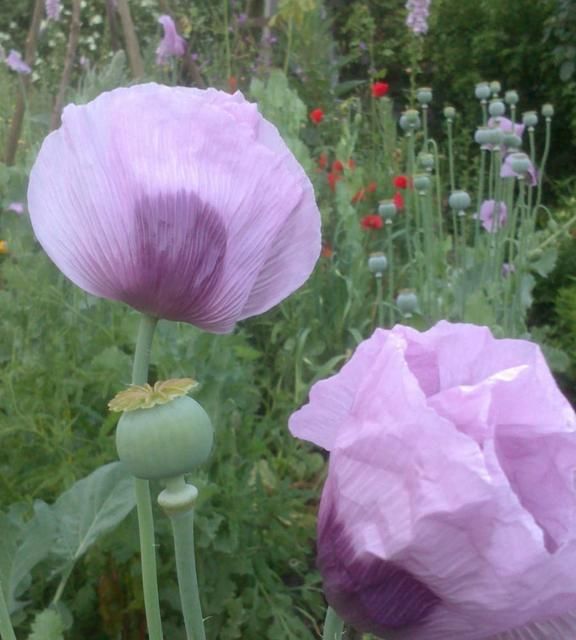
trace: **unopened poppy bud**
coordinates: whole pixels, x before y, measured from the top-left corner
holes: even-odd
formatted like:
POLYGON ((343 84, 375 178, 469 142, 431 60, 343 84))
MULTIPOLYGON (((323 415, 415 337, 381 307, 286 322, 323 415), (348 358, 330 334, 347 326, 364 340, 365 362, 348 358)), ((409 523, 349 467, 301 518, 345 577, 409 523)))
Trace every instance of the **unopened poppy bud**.
POLYGON ((381 277, 388 265, 388 261, 386 257, 383 253, 374 253, 369 256, 368 263, 368 270, 372 273, 377 277, 381 277))
POLYGON ((475 95, 478 100, 486 100, 490 97, 491 93, 490 86, 487 82, 483 82, 476 84, 475 91, 475 95))
POLYGON ((378 211, 379 215, 388 223, 396 216, 397 212, 397 208, 395 203, 391 200, 385 200, 379 203, 378 211))
POLYGON ((417 191, 421 194, 425 194, 429 190, 431 182, 429 176, 424 174, 414 176, 414 186, 417 191))
POLYGON ((460 190, 451 193, 449 197, 449 206, 453 209, 459 211, 463 211, 469 207, 471 203, 471 199, 469 194, 466 191, 460 190))
POLYGON ((418 164, 424 169, 428 171, 433 171, 435 164, 435 162, 433 154, 424 152, 419 154, 418 159, 418 164))
POLYGON ((406 289, 401 291, 400 291, 396 299, 396 304, 401 313, 406 317, 411 317, 418 309, 418 298, 416 294, 413 290, 406 289))
POLYGON ((504 115, 505 111, 505 104, 501 100, 497 99, 491 101, 489 105, 489 112, 492 117, 499 117, 504 115))
POLYGON ((547 103, 542 106, 541 112, 542 114, 545 118, 552 118, 554 115, 554 108, 552 104, 548 103, 547 103))
POLYGON ((498 96, 501 90, 501 85, 499 81, 493 80, 495 81, 490 82, 490 90, 493 96, 498 96))
POLYGON ((428 105, 432 100, 433 95, 432 93, 432 89, 428 87, 423 87, 418 89, 417 88, 416 97, 419 103, 423 105, 428 105))
POLYGON ((531 163, 529 157, 524 153, 514 153, 509 156, 510 161, 510 165, 512 169, 515 173, 523 175, 527 173, 531 167, 531 163))
POLYGON ((444 117, 449 120, 453 120, 455 118, 456 112, 455 108, 452 106, 446 106, 443 111, 444 117))
POLYGON ((510 105, 515 105, 519 102, 519 98, 518 94, 516 90, 508 90, 505 94, 505 102, 510 105))
POLYGON ((538 123, 538 116, 536 112, 534 111, 528 111, 523 113, 523 124, 528 127, 535 127, 538 123))

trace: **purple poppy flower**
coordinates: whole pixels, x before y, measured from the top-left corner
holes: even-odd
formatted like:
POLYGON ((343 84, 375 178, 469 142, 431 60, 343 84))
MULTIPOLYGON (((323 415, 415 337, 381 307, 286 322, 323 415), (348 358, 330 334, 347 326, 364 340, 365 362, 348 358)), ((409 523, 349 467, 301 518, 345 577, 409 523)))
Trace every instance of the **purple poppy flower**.
POLYGON ((427 33, 428 29, 428 25, 429 9, 431 0, 407 0, 406 7, 408 11, 408 15, 406 21, 407 26, 417 35, 422 35, 427 33))
POLYGON ((505 133, 509 133, 514 134, 521 138, 523 134, 525 128, 523 124, 515 123, 510 120, 510 119, 503 116, 498 117, 491 117, 488 121, 488 127, 498 127, 505 133))
POLYGON ((503 277, 507 277, 514 273, 516 269, 514 265, 507 262, 506 262, 502 264, 501 273, 503 277))
POLYGON ((507 208, 505 203, 501 201, 487 200, 481 204, 480 212, 478 216, 482 223, 483 228, 490 233, 495 233, 506 223, 507 217, 507 208))
POLYGON ((24 208, 25 210, 24 203, 22 202, 18 202, 14 201, 16 202, 12 202, 7 206, 7 210, 15 213, 20 215, 24 213, 24 208))
POLYGON ((61 0, 45 0, 45 7, 47 18, 57 21, 59 20, 60 15, 62 8, 61 4, 61 0))
POLYGON ((23 60, 21 54, 14 50, 10 50, 9 55, 5 58, 5 62, 10 69, 20 74, 30 74, 31 70, 30 66, 23 60))
MULTIPOLYGON (((512 164, 512 156, 515 154, 508 154, 504 159, 501 167, 500 174, 501 177, 520 177, 520 174, 514 171, 512 164)), ((525 176, 526 182, 531 186, 536 186, 538 183, 538 176, 537 171, 531 161, 529 161, 529 166, 525 176)))
POLYGON ((291 433, 330 450, 329 470, 321 501, 318 528, 318 561, 328 601, 346 622, 360 630, 396 640, 565 640, 576 637, 576 499, 573 475, 576 469, 576 416, 556 385, 538 346, 525 340, 495 339, 487 328, 442 321, 424 334, 403 326, 377 331, 361 345, 338 374, 313 386, 309 403, 290 418, 291 433))
POLYGON ((45 251, 67 277, 93 295, 121 301, 151 315, 186 322, 215 333, 230 332, 238 320, 264 312, 290 294, 308 278, 320 253, 320 216, 309 179, 275 129, 239 91, 233 95, 218 91, 145 84, 104 93, 86 105, 65 107, 61 128, 47 136, 30 175, 28 205, 33 228, 45 251))
POLYGON ((168 15, 162 15, 158 21, 162 26, 164 31, 164 35, 156 51, 156 61, 158 65, 166 64, 171 57, 181 57, 185 54, 186 48, 186 41, 177 33, 176 26, 173 19, 168 15))

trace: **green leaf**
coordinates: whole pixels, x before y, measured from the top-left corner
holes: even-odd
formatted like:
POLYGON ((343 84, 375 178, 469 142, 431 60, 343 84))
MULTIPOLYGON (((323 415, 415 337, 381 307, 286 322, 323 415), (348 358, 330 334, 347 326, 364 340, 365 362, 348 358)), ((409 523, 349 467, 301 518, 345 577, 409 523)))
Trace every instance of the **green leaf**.
POLYGON ((543 252, 539 258, 530 265, 532 270, 542 277, 548 276, 554 268, 556 264, 558 256, 558 250, 555 248, 550 248, 543 252))
POLYGON ((135 506, 135 495, 131 477, 118 461, 101 467, 85 478, 77 482, 66 492, 59 497, 53 507, 58 521, 58 534, 52 551, 69 564, 74 562, 85 553, 88 549, 99 537, 117 526, 135 506))
POLYGON ((36 615, 35 619, 32 625, 32 631, 27 640, 64 640, 63 633, 65 629, 64 623, 58 612, 52 609, 46 609, 36 615))

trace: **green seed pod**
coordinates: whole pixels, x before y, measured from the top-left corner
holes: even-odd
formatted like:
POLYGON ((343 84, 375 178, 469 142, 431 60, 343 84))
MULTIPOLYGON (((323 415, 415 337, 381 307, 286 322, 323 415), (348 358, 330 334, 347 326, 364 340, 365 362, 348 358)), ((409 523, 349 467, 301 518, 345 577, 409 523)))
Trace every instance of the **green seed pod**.
POLYGON ((490 86, 487 82, 483 82, 476 84, 475 91, 475 95, 478 100, 486 100, 490 97, 491 93, 490 86))
POLYGON ((453 209, 460 211, 467 209, 471 203, 471 199, 468 193, 461 190, 452 192, 449 197, 449 206, 453 209))
POLYGON ((172 478, 192 471, 207 460, 212 448, 214 432, 210 419, 199 403, 187 396, 182 396, 165 404, 156 405, 150 408, 123 412, 119 421, 116 433, 116 447, 120 459, 134 476, 150 480, 172 478))
POLYGON ((538 114, 534 111, 528 111, 523 113, 523 124, 528 127, 535 127, 538 123, 538 114))
POLYGON ((515 173, 523 175, 523 174, 527 173, 530 168, 531 164, 529 157, 524 153, 514 153, 509 156, 510 158, 510 165, 512 169, 515 173))
POLYGON ((446 106, 443 111, 444 117, 448 120, 452 120, 455 118, 456 112, 455 108, 452 106, 446 106))
POLYGON ((393 200, 385 200, 379 203, 378 214, 387 222, 391 221, 395 217, 397 213, 397 208, 393 200))
POLYGON ((374 253, 369 256, 368 263, 368 270, 372 273, 377 277, 381 277, 388 265, 388 261, 386 257, 383 253, 374 253))
POLYGON ((498 96, 501 90, 501 84, 499 81, 495 80, 489 83, 490 90, 493 96, 498 96))
POLYGON ((542 106, 541 111, 542 115, 546 118, 552 118, 554 115, 554 108, 552 104, 548 103, 547 103, 542 106))
POLYGON ((428 171, 433 171, 435 164, 434 154, 423 152, 418 155, 418 164, 424 169, 428 171))
POLYGON ((505 146, 512 149, 519 149, 522 144, 521 138, 517 135, 506 131, 503 135, 503 139, 502 141, 505 146))
POLYGON ((505 94, 505 102, 510 105, 515 105, 517 104, 519 100, 519 96, 516 90, 508 90, 505 94))
POLYGON ((414 177, 414 187, 421 195, 425 194, 429 190, 431 183, 430 177, 425 174, 419 174, 414 177))
POLYGON ((489 112, 492 117, 499 117, 504 115, 505 111, 505 105, 502 101, 498 99, 493 99, 490 103, 488 108, 489 112))
POLYGON ((419 103, 423 105, 427 105, 427 104, 431 103, 433 95, 432 93, 432 89, 428 87, 423 87, 416 90, 416 97, 419 103))
POLYGON ((406 317, 411 317, 413 313, 418 310, 418 298, 415 292, 411 290, 401 290, 396 299, 396 304, 402 314, 406 317))

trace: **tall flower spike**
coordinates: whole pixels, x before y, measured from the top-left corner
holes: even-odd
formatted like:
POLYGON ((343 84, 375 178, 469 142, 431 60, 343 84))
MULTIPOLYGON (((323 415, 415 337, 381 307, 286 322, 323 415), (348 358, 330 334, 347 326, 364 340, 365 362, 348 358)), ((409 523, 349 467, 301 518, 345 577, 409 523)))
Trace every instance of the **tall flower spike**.
POLYGON ((181 57, 185 54, 186 48, 186 42, 177 32, 176 26, 173 19, 168 15, 162 15, 157 21, 162 25, 164 33, 163 37, 156 51, 156 61, 159 66, 167 63, 171 57, 181 57))
POLYGON ((406 5, 408 12, 406 23, 409 28, 417 35, 423 35, 427 33, 428 29, 428 23, 429 9, 431 0, 407 0, 406 5))
POLYGON ((144 84, 105 93, 86 105, 65 107, 61 128, 46 137, 31 173, 28 194, 30 217, 36 236, 51 259, 68 278, 91 294, 124 302, 149 315, 186 322, 215 333, 230 332, 238 320, 267 311, 306 281, 320 253, 320 216, 310 181, 275 129, 239 92, 233 95, 218 91, 144 84))
POLYGON ((47 18, 58 22, 62 8, 61 4, 61 0, 45 0, 45 6, 46 14, 47 18))
POLYGON ((328 602, 347 623, 362 631, 397 640, 566 640, 576 637, 576 497, 573 478, 576 467, 576 416, 560 393, 537 345, 523 340, 496 340, 487 328, 442 321, 424 334, 398 324, 393 330, 378 330, 360 346, 338 374, 311 387, 310 402, 290 418, 291 433, 330 450, 329 470, 321 501, 318 528, 318 561, 328 602))

